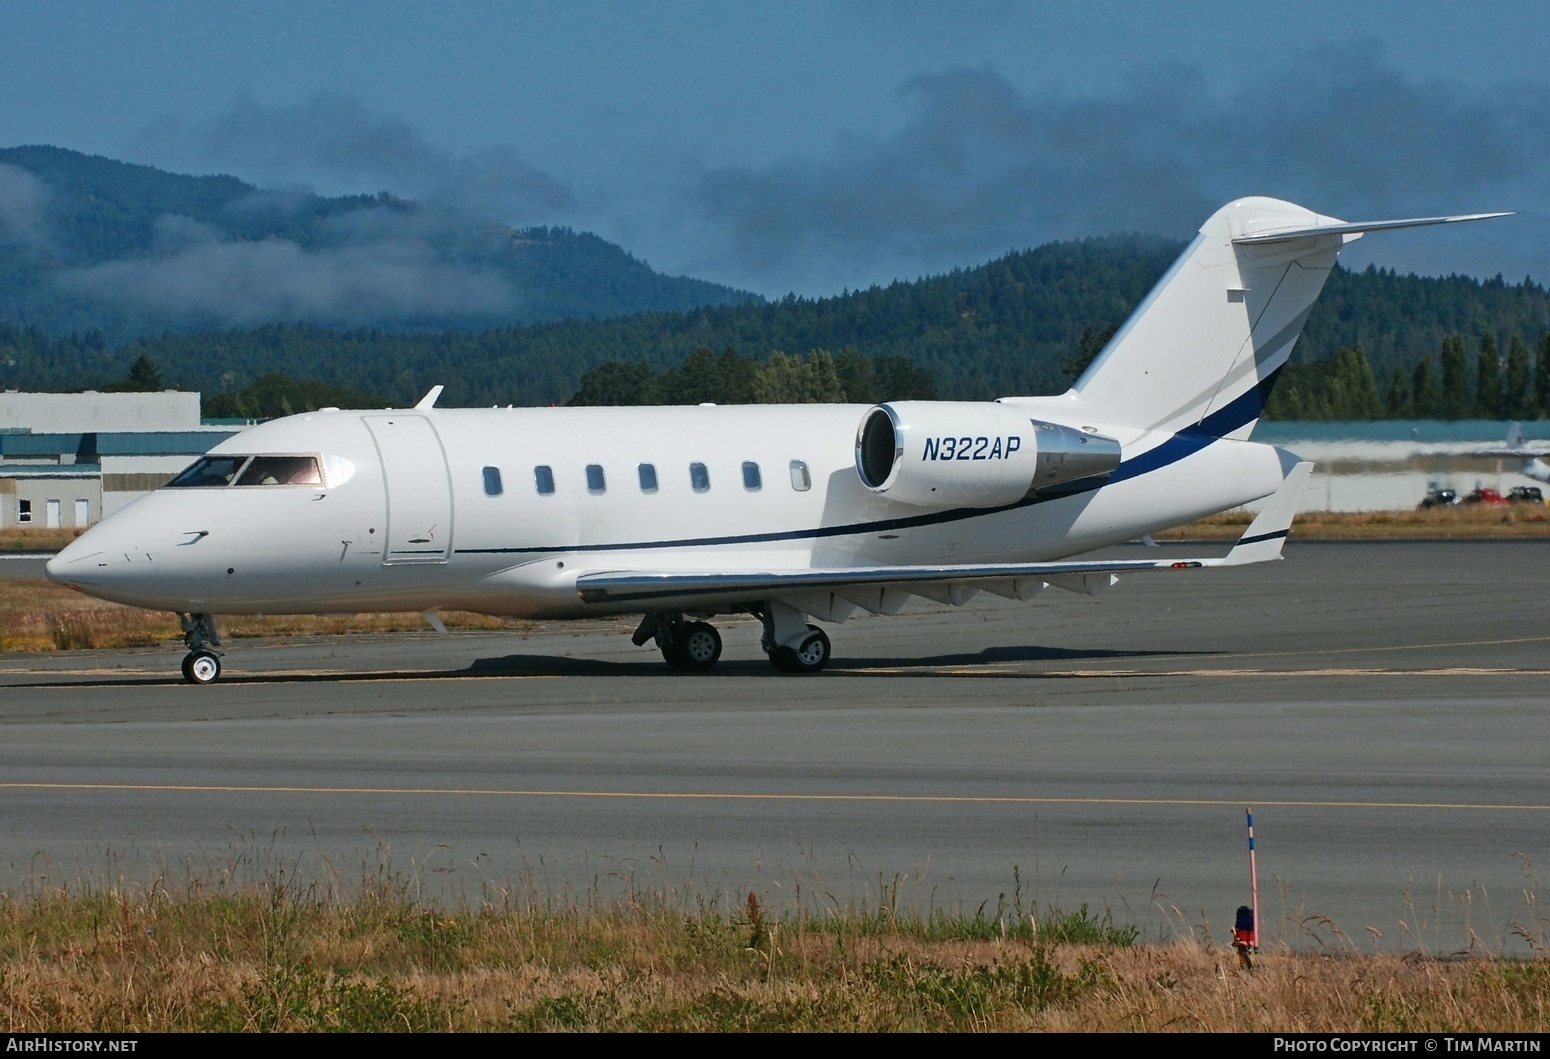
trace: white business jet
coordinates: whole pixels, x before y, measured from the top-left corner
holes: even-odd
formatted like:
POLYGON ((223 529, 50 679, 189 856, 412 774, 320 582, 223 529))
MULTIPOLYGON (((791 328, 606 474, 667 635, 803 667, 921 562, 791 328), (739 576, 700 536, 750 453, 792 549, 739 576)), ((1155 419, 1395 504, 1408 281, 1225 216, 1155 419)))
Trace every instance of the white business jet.
POLYGON ((1509 454, 1522 460, 1515 469, 1520 474, 1538 481, 1550 483, 1550 463, 1543 457, 1536 457, 1524 451, 1527 443, 1521 423, 1514 422, 1509 425, 1506 439, 1509 454))
POLYGON ((1219 210, 1068 393, 985 402, 890 402, 874 406, 836 405, 620 408, 436 409, 439 386, 411 410, 323 411, 267 422, 225 440, 172 481, 89 530, 46 564, 48 577, 104 599, 179 613, 186 638, 185 678, 206 685, 222 672, 215 614, 423 611, 434 625, 440 608, 547 619, 642 613, 635 643, 653 641, 673 668, 708 670, 722 653, 711 615, 747 613, 763 620, 763 647, 778 670, 811 674, 830 661, 830 638, 808 619, 838 623, 859 609, 892 615, 913 596, 960 605, 980 590, 1023 600, 1048 585, 1093 593, 1124 572, 1231 566, 1278 558, 1311 464, 1249 438, 1276 373, 1284 365, 1343 244, 1368 231, 1481 219, 1493 214, 1349 224, 1280 200, 1246 197, 1219 210), (1185 560, 1074 560, 1066 558, 1268 497, 1257 517, 1226 557, 1185 560))

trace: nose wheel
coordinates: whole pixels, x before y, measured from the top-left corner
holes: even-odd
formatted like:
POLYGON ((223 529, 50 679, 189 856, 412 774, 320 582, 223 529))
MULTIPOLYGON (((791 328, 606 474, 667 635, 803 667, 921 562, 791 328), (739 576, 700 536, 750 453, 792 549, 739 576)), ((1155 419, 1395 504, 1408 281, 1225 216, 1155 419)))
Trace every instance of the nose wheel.
POLYGON ((211 651, 203 650, 187 654, 182 663, 182 672, 184 679, 190 683, 202 685, 211 684, 219 678, 221 671, 221 663, 219 657, 211 651))
POLYGON ((215 650, 220 644, 214 616, 210 614, 180 614, 178 615, 183 632, 185 644, 189 650, 182 663, 182 675, 187 682, 199 685, 207 685, 215 682, 219 677, 222 669, 219 653, 215 650))

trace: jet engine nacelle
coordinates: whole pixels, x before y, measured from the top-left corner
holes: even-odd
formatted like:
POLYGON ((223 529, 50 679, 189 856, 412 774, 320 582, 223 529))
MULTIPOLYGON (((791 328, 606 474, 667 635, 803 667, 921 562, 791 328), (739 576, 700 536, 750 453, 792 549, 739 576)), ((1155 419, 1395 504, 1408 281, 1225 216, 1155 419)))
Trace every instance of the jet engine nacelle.
POLYGON ((989 508, 1012 504, 1042 490, 1083 479, 1109 475, 1120 463, 1120 446, 1116 440, 1088 431, 1031 419, 1012 406, 989 402, 893 402, 869 408, 859 425, 856 443, 856 469, 865 487, 892 499, 921 506, 989 508))

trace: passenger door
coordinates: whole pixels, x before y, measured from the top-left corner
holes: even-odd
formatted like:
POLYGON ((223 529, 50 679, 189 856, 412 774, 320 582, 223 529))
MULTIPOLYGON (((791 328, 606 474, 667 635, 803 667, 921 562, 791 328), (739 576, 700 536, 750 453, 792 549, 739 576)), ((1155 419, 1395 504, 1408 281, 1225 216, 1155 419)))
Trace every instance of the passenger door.
POLYGON ((384 564, 421 564, 446 562, 451 554, 453 531, 453 505, 447 461, 438 435, 428 417, 408 413, 363 417, 375 441, 383 470, 387 503, 386 535, 382 560, 384 564))

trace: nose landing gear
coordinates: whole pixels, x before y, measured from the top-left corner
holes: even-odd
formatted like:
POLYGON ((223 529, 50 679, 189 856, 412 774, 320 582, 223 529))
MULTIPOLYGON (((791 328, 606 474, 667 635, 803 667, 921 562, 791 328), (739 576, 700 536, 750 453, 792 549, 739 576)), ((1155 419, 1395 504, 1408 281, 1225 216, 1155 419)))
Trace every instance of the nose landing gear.
POLYGON ((178 613, 185 644, 190 651, 183 660, 181 668, 184 679, 189 683, 205 685, 215 682, 221 674, 220 652, 214 649, 221 645, 213 614, 188 614, 178 613))

